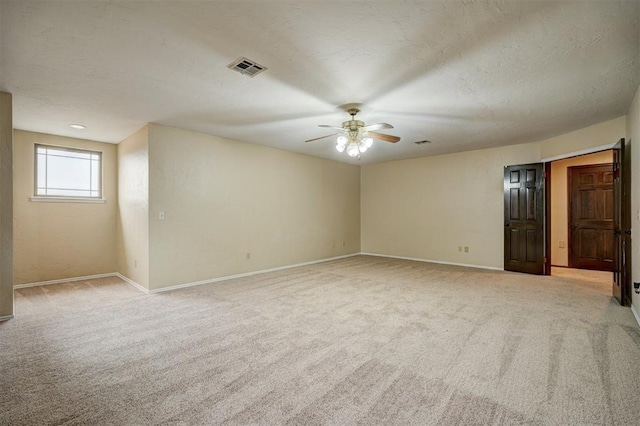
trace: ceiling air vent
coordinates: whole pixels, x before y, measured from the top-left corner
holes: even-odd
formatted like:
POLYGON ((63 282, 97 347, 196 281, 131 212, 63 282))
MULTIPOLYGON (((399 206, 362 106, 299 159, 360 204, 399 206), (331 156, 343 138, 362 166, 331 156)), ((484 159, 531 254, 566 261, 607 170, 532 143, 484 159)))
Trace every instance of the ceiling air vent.
POLYGON ((429 140, 422 140, 420 141, 413 142, 417 145, 420 145, 429 143, 433 143, 429 140))
POLYGON ((228 65, 228 68, 237 71, 246 76, 253 77, 258 74, 266 70, 267 68, 255 62, 244 57, 241 57, 228 65))

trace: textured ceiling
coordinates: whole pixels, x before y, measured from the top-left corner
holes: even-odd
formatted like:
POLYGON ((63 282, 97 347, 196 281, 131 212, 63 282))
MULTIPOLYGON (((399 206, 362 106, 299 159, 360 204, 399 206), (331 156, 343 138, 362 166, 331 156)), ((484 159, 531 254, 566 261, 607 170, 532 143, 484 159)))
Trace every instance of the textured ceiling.
POLYGON ((14 94, 14 128, 117 143, 148 121, 348 162, 358 162, 336 152, 331 139, 306 144, 302 141, 329 133, 317 124, 339 124, 349 118, 339 105, 362 102, 360 119, 368 123, 389 122, 396 127, 388 132, 403 138, 397 145, 380 142, 362 156, 361 164, 535 141, 624 115, 639 84, 640 1, 365 1, 361 2, 331 1, 164 1, 0 1, 0 89, 14 94), (227 65, 243 55, 269 68, 253 79, 227 69, 227 65), (89 126, 84 132, 70 129, 67 124, 79 122, 89 126), (425 139, 434 143, 417 146, 412 142, 425 139))

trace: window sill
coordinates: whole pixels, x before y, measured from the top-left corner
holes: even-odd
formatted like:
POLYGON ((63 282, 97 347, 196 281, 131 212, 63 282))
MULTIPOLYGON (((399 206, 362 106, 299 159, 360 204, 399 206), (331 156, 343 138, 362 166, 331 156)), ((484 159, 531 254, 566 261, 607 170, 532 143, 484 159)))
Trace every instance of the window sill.
POLYGON ((101 198, 90 198, 68 197, 55 197, 37 196, 33 196, 29 198, 31 202, 38 202, 61 203, 82 203, 97 204, 106 203, 106 200, 101 198))

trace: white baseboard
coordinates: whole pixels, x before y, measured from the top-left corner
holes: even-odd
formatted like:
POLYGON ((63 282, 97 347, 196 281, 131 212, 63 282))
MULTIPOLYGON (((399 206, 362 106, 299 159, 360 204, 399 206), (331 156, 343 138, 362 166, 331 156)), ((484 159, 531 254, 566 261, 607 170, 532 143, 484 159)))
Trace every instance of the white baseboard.
POLYGON ((359 252, 340 256, 299 263, 261 270, 244 273, 225 276, 199 281, 180 284, 170 286, 156 289, 148 289, 136 282, 118 272, 79 277, 38 282, 18 285, 13 285, 15 289, 86 280, 108 277, 117 277, 146 294, 152 294, 165 292, 185 288, 219 282, 277 271, 326 262, 362 255, 390 258, 448 265, 502 271, 502 268, 442 261, 387 255, 359 252))
POLYGON ((111 277, 116 276, 116 273, 107 273, 103 274, 99 274, 87 276, 75 277, 62 279, 52 280, 37 282, 22 284, 14 285, 13 288, 14 290, 18 289, 25 288, 40 286, 63 283, 88 280, 100 278, 111 277))
POLYGON ((74 277, 63 279, 52 280, 37 282, 22 284, 14 285, 13 288, 15 290, 25 288, 48 285, 80 281, 102 278, 111 277, 117 277, 141 291, 148 294, 149 290, 125 276, 117 272, 113 272, 111 273, 99 274, 87 276, 74 277))
POLYGON ((397 259, 415 261, 429 263, 442 264, 446 265, 466 267, 489 270, 504 271, 504 268, 486 266, 480 265, 459 263, 426 259, 397 256, 381 254, 361 252, 360 255, 364 255, 397 259))
POLYGON ((639 327, 640 327, 640 316, 637 311, 634 305, 632 303, 631 308, 631 310, 636 321, 639 327))
POLYGON ((13 319, 14 317, 14 315, 7 315, 5 316, 0 316, 0 322, 1 322, 13 319))
POLYGON ((278 267, 262 270, 220 277, 211 279, 188 283, 181 284, 150 290, 118 272, 109 273, 86 276, 37 282, 24 284, 14 285, 14 290, 24 288, 40 286, 63 283, 101 278, 110 277, 117 277, 141 291, 147 294, 159 293, 189 287, 234 279, 265 273, 288 269, 308 265, 331 261, 360 255, 360 253, 354 253, 346 255, 340 256, 295 264, 278 267))
POLYGON ((200 281, 181 284, 156 289, 148 290, 148 293, 154 294, 190 287, 213 283, 240 278, 266 273, 289 269, 292 268, 321 263, 360 255, 362 253, 353 253, 345 255, 295 264, 272 268, 244 273, 226 276, 210 279, 200 281))
POLYGON ((119 273, 116 273, 113 275, 121 279, 135 288, 147 294, 150 294, 149 290, 140 284, 119 273))

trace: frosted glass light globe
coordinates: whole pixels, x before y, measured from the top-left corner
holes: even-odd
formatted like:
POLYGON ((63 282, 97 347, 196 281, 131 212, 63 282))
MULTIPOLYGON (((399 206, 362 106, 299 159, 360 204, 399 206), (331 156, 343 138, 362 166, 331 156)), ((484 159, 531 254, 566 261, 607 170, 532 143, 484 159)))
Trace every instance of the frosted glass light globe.
POLYGON ((337 143, 338 145, 343 147, 346 146, 348 140, 346 136, 342 135, 337 138, 337 143))
POLYGON ((373 139, 369 137, 363 139, 363 144, 368 148, 370 148, 371 147, 373 143, 373 139))
POLYGON ((352 157, 354 157, 358 155, 359 154, 359 150, 357 145, 355 143, 351 143, 347 148, 347 154, 352 157))
POLYGON ((341 153, 344 152, 345 148, 345 145, 338 145, 340 144, 336 145, 336 147, 337 151, 341 153))

